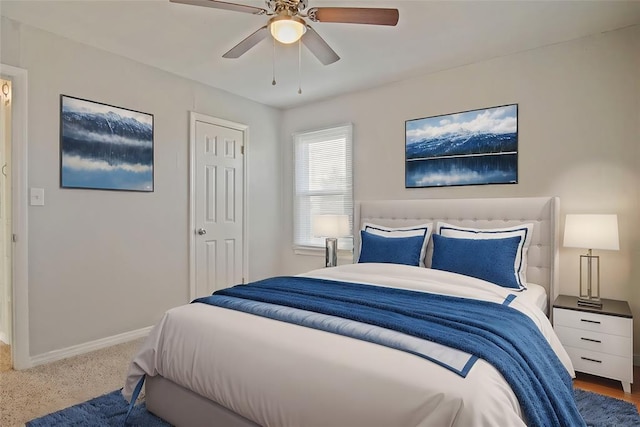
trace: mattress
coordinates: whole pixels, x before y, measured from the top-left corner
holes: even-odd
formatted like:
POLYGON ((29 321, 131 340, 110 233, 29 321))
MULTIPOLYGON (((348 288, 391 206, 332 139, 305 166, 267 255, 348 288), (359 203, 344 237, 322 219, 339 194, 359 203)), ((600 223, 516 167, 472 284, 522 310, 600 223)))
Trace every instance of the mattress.
POLYGON ((545 288, 540 285, 533 283, 527 283, 527 289, 524 290, 518 293, 518 298, 524 299, 533 304, 537 306, 542 312, 547 313, 548 303, 548 296, 545 288))
MULTIPOLYGON (((466 426, 499 425, 524 426, 518 399, 496 368, 479 359, 465 378, 423 358, 369 342, 204 304, 190 304, 169 310, 153 329, 132 362, 122 394, 129 399, 135 385, 142 375, 160 375, 261 425, 268 426, 322 426, 333 425, 366 426, 466 426)), ((388 264, 354 264, 309 272, 306 276, 403 288, 458 296, 502 303, 511 291, 481 280, 437 270, 388 264)), ((527 298, 516 298, 510 305, 527 315, 539 328, 569 373, 574 376, 573 367, 544 313, 527 298)))

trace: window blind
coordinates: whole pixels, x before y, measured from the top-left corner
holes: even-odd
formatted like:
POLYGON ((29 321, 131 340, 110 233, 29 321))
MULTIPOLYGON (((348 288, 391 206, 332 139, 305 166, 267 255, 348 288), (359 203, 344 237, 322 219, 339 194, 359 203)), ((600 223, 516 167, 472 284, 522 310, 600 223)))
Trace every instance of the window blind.
MULTIPOLYGON (((314 237, 312 231, 312 216, 325 214, 349 215, 350 229, 353 230, 352 124, 306 132, 293 134, 294 144, 295 179, 294 188, 294 248, 301 248, 325 247, 325 239, 321 237, 314 237)), ((353 238, 341 238, 338 242, 338 248, 352 250, 353 238)))

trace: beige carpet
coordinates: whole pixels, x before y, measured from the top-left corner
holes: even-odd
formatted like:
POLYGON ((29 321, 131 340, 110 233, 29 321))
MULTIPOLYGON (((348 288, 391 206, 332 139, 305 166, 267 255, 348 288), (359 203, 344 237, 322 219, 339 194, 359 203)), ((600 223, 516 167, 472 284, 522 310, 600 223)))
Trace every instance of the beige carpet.
POLYGON ((11 360, 11 347, 3 342, 0 341, 0 373, 11 370, 12 365, 11 360))
POLYGON ((48 364, 21 371, 0 372, 0 426, 5 427, 23 426, 27 421, 87 400, 122 387, 129 363, 143 340, 139 339, 134 341, 48 364))

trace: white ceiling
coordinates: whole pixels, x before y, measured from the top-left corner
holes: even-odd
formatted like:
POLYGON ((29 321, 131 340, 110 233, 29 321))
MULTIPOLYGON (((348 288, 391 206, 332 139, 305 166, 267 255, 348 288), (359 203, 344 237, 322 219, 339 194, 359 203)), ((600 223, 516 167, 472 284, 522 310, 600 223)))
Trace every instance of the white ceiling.
MULTIPOLYGON (((273 45, 270 39, 264 40, 238 59, 222 59, 222 54, 267 22, 267 17, 215 9, 171 3, 167 0, 127 1, 2 1, 0 7, 1 15, 27 24, 236 94, 274 107, 287 108, 348 92, 363 89, 425 73, 437 71, 640 23, 640 1, 395 1, 391 0, 347 1, 309 0, 309 6, 394 7, 399 9, 400 18, 397 27, 326 23, 310 23, 341 57, 340 61, 324 67, 306 48, 302 48, 302 94, 298 95, 298 46, 277 45, 275 65, 277 85, 272 87, 273 45)), ((266 6, 261 0, 225 0, 260 7, 266 6)))

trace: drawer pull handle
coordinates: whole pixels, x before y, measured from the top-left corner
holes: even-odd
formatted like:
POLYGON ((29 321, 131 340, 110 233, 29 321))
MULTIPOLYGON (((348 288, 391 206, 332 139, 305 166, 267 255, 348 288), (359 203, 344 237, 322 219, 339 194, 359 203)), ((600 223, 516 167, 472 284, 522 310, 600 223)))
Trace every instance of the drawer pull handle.
POLYGON ((586 319, 581 319, 582 322, 592 323, 597 324, 601 324, 601 322, 599 321, 590 320, 586 319))
POLYGON ((589 358, 583 357, 580 358, 587 361, 589 361, 598 363, 602 363, 602 361, 589 358))
POLYGON ((600 342, 602 341, 593 339, 581 337, 581 340, 597 343, 602 343, 600 342))

